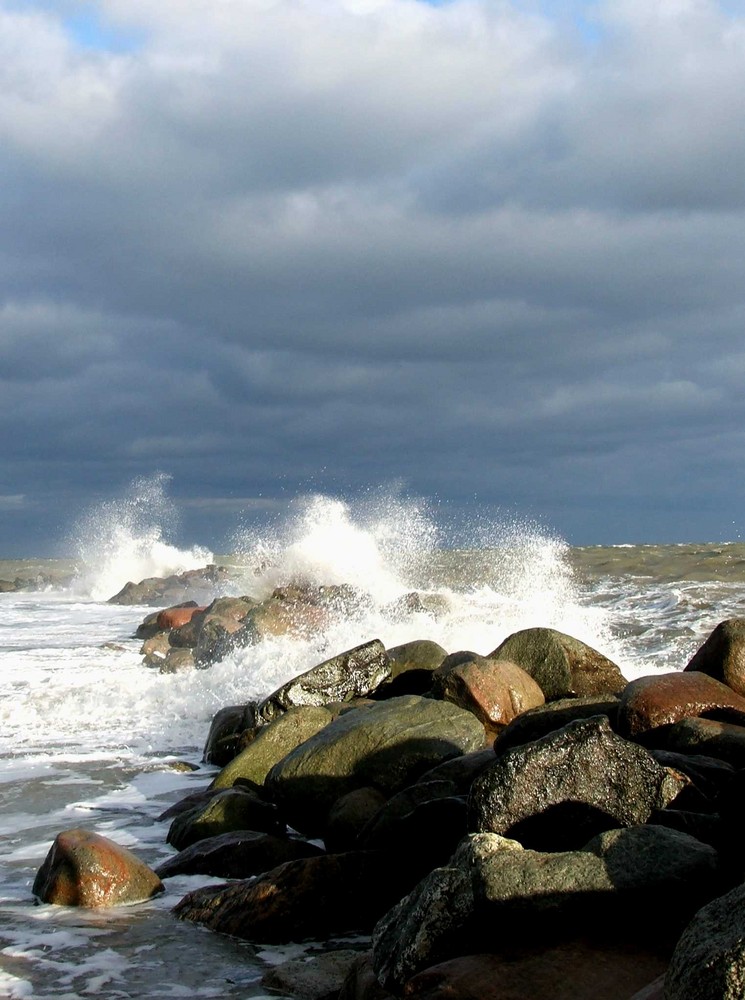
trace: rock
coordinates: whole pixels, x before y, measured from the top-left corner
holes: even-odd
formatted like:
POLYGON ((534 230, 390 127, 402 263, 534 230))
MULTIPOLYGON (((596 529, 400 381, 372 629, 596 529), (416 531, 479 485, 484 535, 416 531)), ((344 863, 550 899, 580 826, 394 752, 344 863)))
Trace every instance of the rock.
POLYGON ((259 729, 258 706, 256 701, 236 706, 227 706, 216 713, 212 720, 203 753, 203 762, 223 767, 238 754, 245 744, 251 740, 259 729))
POLYGON ((269 722, 290 708, 300 706, 322 706, 330 702, 347 702, 354 698, 365 697, 390 676, 390 664, 383 644, 378 640, 372 640, 329 659, 294 678, 278 689, 261 704, 260 715, 269 722))
POLYGON ((145 666, 152 667, 160 667, 164 661, 171 648, 169 641, 169 634, 166 632, 157 632, 145 640, 140 650, 144 657, 143 662, 145 666))
POLYGON ((200 874, 229 879, 243 879, 266 872, 288 861, 321 855, 322 851, 314 845, 296 838, 280 837, 272 834, 243 830, 200 840, 163 862, 156 871, 161 879, 183 874, 200 874))
POLYGON ((692 785, 683 791, 676 803, 676 808, 694 808, 693 804, 684 804, 684 800, 689 800, 691 791, 695 792, 697 799, 695 806, 709 811, 714 808, 719 797, 728 790, 735 774, 735 769, 728 763, 706 755, 678 753, 671 751, 651 748, 649 751, 656 761, 663 766, 681 772, 691 779, 692 785))
POLYGON ((527 710, 543 704, 545 700, 542 690, 529 674, 513 663, 505 660, 494 660, 479 658, 457 666, 443 674, 435 672, 433 676, 433 695, 452 702, 472 712, 477 716, 485 727, 492 731, 505 727, 517 716, 527 710))
POLYGON ((188 604, 168 608, 159 612, 156 619, 156 624, 160 630, 168 630, 175 629, 191 621, 196 612, 206 610, 193 602, 188 602, 188 604))
MULTIPOLYGON (((444 864, 453 853, 467 832, 467 805, 464 797, 432 792, 430 797, 414 802, 407 812, 398 813, 398 808, 389 812, 386 805, 381 811, 360 834, 359 846, 364 849, 388 850, 395 853, 399 860, 405 860, 409 871, 423 877, 434 868, 444 864)), ((395 796, 397 800, 410 789, 395 796)))
MULTIPOLYGON (((147 615, 138 626, 134 634, 136 638, 141 638, 146 640, 165 630, 158 624, 161 611, 156 611, 147 615)), ((197 602, 193 601, 187 601, 175 606, 176 608, 195 609, 198 607, 197 602)))
POLYGON ((684 718, 696 717, 706 714, 718 713, 719 718, 739 724, 745 724, 745 698, 737 694, 724 684, 701 672, 673 672, 641 677, 629 683, 621 695, 618 714, 618 731, 633 739, 648 730, 677 722, 684 718))
POLYGON ((323 834, 328 813, 335 801, 356 788, 372 786, 388 797, 414 780, 437 763, 480 747, 484 738, 484 729, 472 714, 451 704, 411 695, 376 703, 369 707, 342 715, 290 753, 270 771, 265 782, 273 799, 281 806, 291 824, 306 835, 318 836, 323 834))
POLYGON ((188 649, 182 649, 170 648, 165 657, 159 664, 159 672, 165 674, 171 674, 186 670, 193 669, 195 665, 192 651, 188 649))
POLYGON ((419 973, 407 982, 402 996, 426 1000, 551 1000, 628 1000, 631 992, 665 969, 667 962, 653 951, 610 944, 599 945, 580 940, 561 943, 535 954, 519 954, 506 958, 490 954, 466 955, 433 966, 419 973))
POLYGON ((198 805, 194 809, 179 813, 173 820, 167 836, 167 842, 181 850, 200 840, 239 830, 248 830, 276 834, 284 833, 285 825, 280 819, 276 806, 263 800, 246 788, 237 787, 222 790, 212 796, 205 805, 198 805))
POLYGON ((509 956, 517 947, 539 952, 561 941, 593 934, 594 941, 613 944, 652 941, 667 948, 690 914, 718 888, 719 874, 716 850, 686 835, 660 827, 640 826, 629 829, 608 831, 589 843, 584 850, 548 854, 522 849, 518 843, 493 834, 475 834, 465 838, 447 865, 430 873, 377 923, 373 936, 373 966, 382 985, 396 994, 415 973, 436 962, 477 950, 509 956))
POLYGON ((447 654, 445 650, 438 644, 429 640, 416 640, 387 650, 391 666, 391 678, 377 687, 375 694, 375 698, 384 698, 395 697, 406 694, 423 694, 428 692, 432 683, 433 672, 438 668, 447 654))
POLYGON ((211 929, 255 942, 277 943, 321 938, 333 933, 369 931, 380 915, 411 886, 404 873, 392 869, 391 859, 375 852, 347 852, 288 862, 256 879, 200 888, 188 895, 173 909, 177 917, 205 925, 211 929))
POLYGON ((489 655, 490 659, 509 660, 522 668, 539 684, 547 701, 573 696, 577 697, 616 694, 624 689, 626 682, 618 666, 602 654, 580 640, 552 629, 544 628, 531 628, 514 633, 489 655))
POLYGON ((337 1000, 393 1000, 393 995, 383 988, 379 983, 372 967, 372 955, 368 953, 358 957, 352 964, 340 990, 337 1000))
POLYGON ((745 696, 745 619, 735 618, 721 621, 685 667, 686 672, 691 671, 704 673, 727 685, 738 694, 745 696))
POLYGON ((414 640, 387 650, 391 666, 391 678, 395 679, 399 675, 413 670, 431 672, 438 668, 447 655, 447 651, 437 643, 430 640, 414 640))
POLYGON ((259 729, 255 736, 241 752, 226 765, 213 781, 213 788, 229 788, 239 779, 247 779, 262 786, 269 771, 290 752, 320 731, 332 721, 332 713, 324 707, 304 706, 290 709, 259 729))
POLYGON ((218 622, 221 628, 230 633, 237 631, 250 610, 259 603, 252 598, 245 595, 240 597, 218 597, 207 606, 196 609, 194 614, 177 626, 172 626, 173 630, 170 639, 172 645, 180 647, 196 648, 203 630, 214 622, 218 622))
POLYGON ((704 754, 726 762, 737 768, 745 768, 745 726, 736 725, 704 718, 686 718, 679 722, 649 730, 639 735, 637 741, 648 747, 654 747, 683 753, 704 754))
POLYGON ((148 578, 137 583, 128 582, 121 591, 109 599, 108 603, 123 605, 133 605, 142 604, 163 607, 164 604, 175 605, 207 596, 212 599, 215 589, 228 583, 229 575, 227 568, 212 564, 200 569, 192 570, 162 578, 158 577, 148 578))
POLYGON ((497 735, 493 749, 498 755, 511 748, 535 740, 561 728, 570 722, 595 716, 603 715, 608 718, 611 728, 615 730, 619 700, 616 696, 611 698, 605 697, 592 696, 588 697, 559 699, 525 711, 510 722, 510 724, 497 735))
POLYGON ((32 893, 44 902, 60 905, 102 908, 144 901, 163 891, 163 885, 157 875, 130 851, 104 837, 83 829, 72 829, 58 834, 33 883, 32 893))
POLYGON ((359 835, 386 802, 385 796, 376 789, 369 787, 362 787, 345 794, 335 802, 329 812, 324 833, 324 842, 329 853, 338 853, 352 849, 357 846, 359 835))
POLYGON ((440 764, 426 772, 418 779, 416 783, 440 780, 448 781, 454 786, 456 795, 467 795, 475 778, 496 759, 494 751, 490 748, 484 748, 452 758, 440 764))
POLYGON ((741 1000, 745 994, 745 885, 740 885, 723 896, 710 902, 695 915, 681 936, 675 948, 665 980, 664 1000, 741 1000))
POLYGON ((348 949, 320 952, 284 962, 263 975, 261 982, 264 988, 301 1000, 337 1000, 339 991, 352 965, 359 956, 359 952, 348 949))
POLYGON ((685 777, 658 764, 646 750, 619 737, 611 730, 606 717, 600 716, 574 722, 540 739, 508 751, 480 774, 473 783, 469 799, 469 826, 472 831, 498 833, 519 840, 522 845, 545 850, 566 850, 580 847, 593 835, 614 827, 626 827, 646 822, 653 809, 667 807, 687 784, 685 777))

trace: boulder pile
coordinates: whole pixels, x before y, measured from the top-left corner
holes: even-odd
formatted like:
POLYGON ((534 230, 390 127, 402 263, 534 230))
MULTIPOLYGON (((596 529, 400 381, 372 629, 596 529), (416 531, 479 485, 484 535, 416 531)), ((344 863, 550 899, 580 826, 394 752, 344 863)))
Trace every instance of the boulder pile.
MULTIPOLYGON (((724 622, 686 669, 627 682, 616 664, 578 639, 544 627, 518 631, 488 655, 446 651, 427 639, 388 649, 376 638, 322 662, 257 702, 226 707, 216 714, 205 744, 204 761, 218 768, 208 787, 167 809, 168 841, 178 851, 153 874, 155 881, 186 873, 225 878, 189 892, 175 907, 176 918, 258 943, 327 940, 347 933, 371 936, 367 953, 345 950, 274 971, 266 986, 288 996, 361 1000, 414 997, 424 1000, 591 1000, 733 1000, 745 996, 745 867, 742 856, 740 799, 745 783, 745 694, 733 684, 745 659, 745 621, 724 622)), ((189 649, 196 666, 206 665, 230 644, 285 629, 309 629, 341 610, 352 614, 360 596, 348 588, 283 589, 262 603, 236 597, 145 620, 140 634, 167 635, 168 650, 189 649)))

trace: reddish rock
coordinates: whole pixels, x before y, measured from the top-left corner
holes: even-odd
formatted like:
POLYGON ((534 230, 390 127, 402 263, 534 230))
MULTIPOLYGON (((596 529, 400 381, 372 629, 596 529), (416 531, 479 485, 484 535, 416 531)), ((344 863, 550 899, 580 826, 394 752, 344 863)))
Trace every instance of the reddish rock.
POLYGON ((658 955, 620 946, 597 946, 581 941, 572 941, 542 950, 536 954, 502 956, 482 954, 459 957, 429 968, 413 977, 404 987, 403 997, 421 1000, 529 1000, 628 1000, 632 993, 664 970, 666 962, 658 955))
POLYGON ((37 874, 32 890, 33 894, 44 902, 62 905, 101 908, 144 901, 163 891, 163 885, 157 875, 130 851, 104 837, 83 829, 72 829, 59 834, 37 874))
POLYGON ((745 619, 738 618, 722 621, 715 629, 685 667, 685 671, 694 671, 704 673, 726 684, 738 694, 745 695, 745 619))
POLYGON ((159 612, 157 619, 158 628, 162 630, 167 630, 179 627, 191 621, 194 614, 205 610, 205 607, 196 606, 192 607, 172 607, 159 612))
POLYGON ((435 672, 433 688, 437 695, 474 713, 489 730, 501 729, 524 711, 545 704, 545 697, 537 682, 523 669, 510 661, 476 657, 471 661, 461 664, 442 674, 435 672))
POLYGON ((633 737, 659 727, 675 723, 685 718, 715 713, 739 724, 745 724, 745 699, 726 685, 706 674, 695 671, 677 672, 641 677, 629 683, 620 698, 617 726, 622 734, 633 737))

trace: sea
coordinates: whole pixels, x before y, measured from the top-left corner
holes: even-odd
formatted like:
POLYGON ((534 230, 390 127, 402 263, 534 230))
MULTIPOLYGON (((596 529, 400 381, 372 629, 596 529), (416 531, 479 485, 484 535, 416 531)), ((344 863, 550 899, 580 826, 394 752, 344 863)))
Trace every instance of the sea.
POLYGON ((516 629, 547 625, 582 639, 617 662, 627 678, 682 669, 716 624, 727 617, 745 617, 745 543, 575 547, 536 525, 515 517, 476 525, 468 542, 453 545, 421 505, 399 498, 359 508, 336 498, 315 496, 260 530, 244 529, 231 538, 227 555, 169 543, 158 505, 140 497, 97 507, 76 528, 68 559, 0 560, 0 580, 24 579, 27 589, 0 594, 0 997, 38 1000, 99 998, 239 998, 277 996, 261 984, 264 972, 287 959, 313 953, 308 942, 268 948, 224 937, 172 918, 171 908, 187 892, 214 879, 184 875, 167 881, 165 894, 145 904, 99 911, 40 904, 31 894, 34 877, 58 832, 80 826, 128 847, 153 867, 173 853, 165 841, 168 825, 157 817, 174 801, 207 785, 215 769, 201 763, 202 750, 212 716, 220 707, 262 697, 293 676, 336 653, 377 637, 388 647, 414 639, 431 638, 451 652, 465 648, 486 655, 516 629), (224 592, 264 597, 276 586, 296 580, 322 584, 349 583, 371 595, 365 614, 303 639, 280 637, 236 652, 210 668, 166 675, 144 665, 134 630, 151 608, 107 603, 127 582, 196 568, 214 560, 231 570, 224 592), (415 590, 426 596, 435 612, 418 610, 396 599, 415 590))

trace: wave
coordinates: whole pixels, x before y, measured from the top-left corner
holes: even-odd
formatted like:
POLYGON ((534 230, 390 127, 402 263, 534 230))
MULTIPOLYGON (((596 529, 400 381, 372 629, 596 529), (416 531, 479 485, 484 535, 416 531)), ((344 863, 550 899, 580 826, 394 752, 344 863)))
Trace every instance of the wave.
POLYGON ((151 577, 161 577, 202 567, 214 560, 213 552, 198 545, 181 549, 167 539, 178 527, 178 515, 175 505, 166 494, 170 476, 160 473, 149 477, 135 480, 122 496, 99 502, 82 515, 72 532, 72 547, 76 554, 76 569, 71 587, 75 594, 97 601, 106 600, 118 592, 129 581, 136 582, 151 577))

